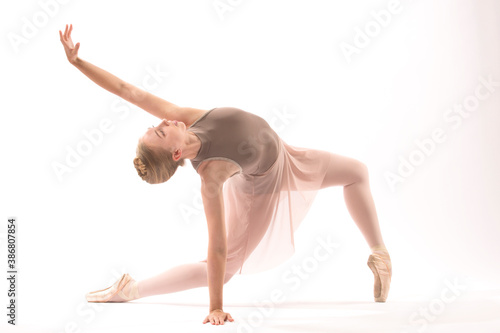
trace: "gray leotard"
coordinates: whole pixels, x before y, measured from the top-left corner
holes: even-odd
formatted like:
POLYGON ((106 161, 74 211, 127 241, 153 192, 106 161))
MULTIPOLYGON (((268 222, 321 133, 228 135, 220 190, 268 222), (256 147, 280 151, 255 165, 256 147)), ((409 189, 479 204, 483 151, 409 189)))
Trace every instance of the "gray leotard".
POLYGON ((218 107, 208 111, 191 125, 187 130, 193 132, 201 141, 201 146, 195 158, 190 161, 196 171, 203 161, 215 159, 231 161, 238 165, 241 173, 251 175, 258 175, 268 170, 277 159, 279 151, 279 139, 277 134, 264 119, 254 114, 232 107, 218 107))

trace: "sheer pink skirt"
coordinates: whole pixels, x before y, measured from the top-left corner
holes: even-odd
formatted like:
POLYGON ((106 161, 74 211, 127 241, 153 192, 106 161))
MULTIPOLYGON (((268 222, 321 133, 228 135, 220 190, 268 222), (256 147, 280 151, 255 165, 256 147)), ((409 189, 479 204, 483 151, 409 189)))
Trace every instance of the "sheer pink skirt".
POLYGON ((297 229, 306 215, 321 185, 329 166, 331 153, 327 151, 289 146, 280 137, 280 151, 277 159, 271 167, 261 175, 238 174, 225 181, 223 189, 228 250, 226 265, 226 273, 252 274, 274 268, 292 256, 295 252, 294 239, 294 233, 297 229))

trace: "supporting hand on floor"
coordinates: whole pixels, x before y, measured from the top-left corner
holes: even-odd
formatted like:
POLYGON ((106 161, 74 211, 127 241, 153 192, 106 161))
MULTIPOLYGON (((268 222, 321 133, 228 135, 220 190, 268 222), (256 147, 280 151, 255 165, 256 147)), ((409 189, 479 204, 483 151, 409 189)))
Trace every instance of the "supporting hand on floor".
POLYGON ((224 311, 220 309, 216 309, 216 310, 211 311, 209 315, 207 316, 203 322, 203 324, 204 324, 210 321, 213 325, 217 325, 221 324, 223 325, 226 319, 229 321, 234 321, 234 320, 229 313, 222 312, 224 311))

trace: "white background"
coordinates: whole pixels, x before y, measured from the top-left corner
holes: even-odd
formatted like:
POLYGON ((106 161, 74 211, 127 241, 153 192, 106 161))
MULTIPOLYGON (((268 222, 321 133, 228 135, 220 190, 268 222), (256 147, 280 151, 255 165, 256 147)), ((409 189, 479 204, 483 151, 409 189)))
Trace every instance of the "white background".
MULTIPOLYGON (((464 293, 483 288, 499 288, 500 168, 499 148, 500 102, 500 5, 498 1, 407 1, 399 3, 399 11, 356 53, 346 56, 341 45, 354 46, 359 32, 377 21, 371 13, 388 9, 390 1, 232 1, 231 10, 222 13, 215 8, 216 1, 70 1, 63 3, 29 1, 1 3, 0 17, 2 23, 0 125, 2 155, 0 227, 1 267, 6 272, 6 219, 12 215, 18 218, 18 322, 62 329, 70 321, 82 329, 97 325, 107 314, 98 314, 96 321, 77 312, 86 305, 84 294, 107 286, 126 271, 139 281, 174 266, 206 258, 207 230, 199 193, 199 177, 188 161, 167 184, 150 185, 140 180, 132 163, 138 138, 160 120, 99 87, 68 63, 57 32, 72 22, 74 43, 81 42, 80 57, 139 87, 152 68, 167 73, 151 92, 175 104, 208 110, 220 106, 234 106, 273 121, 280 136, 291 145, 327 150, 361 160, 369 166, 371 186, 385 242, 391 254, 394 269, 390 300, 416 297, 428 301, 440 294, 447 280, 459 279, 467 286, 464 293), (429 139, 436 128, 441 128, 446 136, 415 170, 392 188, 386 178, 388 172, 397 173, 400 161, 418 150, 415 140, 429 139), (58 176, 53 163, 66 164, 67 152, 87 140, 83 132, 96 130, 103 119, 110 119, 114 128, 70 171, 58 176), (444 118, 449 109, 473 96, 483 77, 498 82, 492 93, 456 127, 444 118), (27 21, 40 26, 27 37, 27 21), (284 121, 276 116, 285 113, 290 115, 284 121)), ((373 275, 365 264, 370 250, 347 212, 340 187, 321 190, 310 212, 295 235, 297 252, 293 258, 275 269, 260 274, 236 276, 224 287, 225 306, 268 299, 274 287, 287 291, 287 301, 372 302, 373 275), (301 283, 300 289, 292 292, 280 274, 311 256, 319 238, 329 235, 342 245, 301 283)), ((207 287, 169 295, 154 296, 143 302, 175 302, 200 305, 200 315, 186 320, 202 321, 209 301, 207 287)), ((1 279, 2 305, 7 301, 5 279, 1 279)), ((407 324, 412 308, 401 317, 401 325, 407 324)), ((146 315, 144 322, 155 319, 146 315)))

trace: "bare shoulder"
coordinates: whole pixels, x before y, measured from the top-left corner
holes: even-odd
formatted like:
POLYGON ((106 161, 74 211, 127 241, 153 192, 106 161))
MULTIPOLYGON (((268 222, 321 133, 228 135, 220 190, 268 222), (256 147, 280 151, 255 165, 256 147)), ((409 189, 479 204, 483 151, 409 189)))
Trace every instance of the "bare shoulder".
POLYGON ((204 161, 200 164, 197 171, 203 181, 207 181, 214 182, 221 185, 229 178, 237 173, 241 171, 240 166, 233 162, 226 160, 222 160, 215 159, 204 161))
POLYGON ((176 119, 182 121, 186 126, 187 127, 191 126, 195 121, 201 117, 207 112, 210 110, 207 110, 188 107, 179 107, 178 109, 179 119, 176 119))

